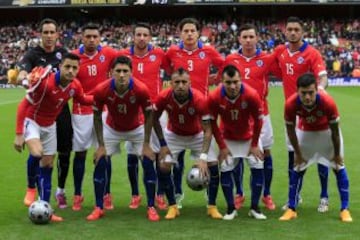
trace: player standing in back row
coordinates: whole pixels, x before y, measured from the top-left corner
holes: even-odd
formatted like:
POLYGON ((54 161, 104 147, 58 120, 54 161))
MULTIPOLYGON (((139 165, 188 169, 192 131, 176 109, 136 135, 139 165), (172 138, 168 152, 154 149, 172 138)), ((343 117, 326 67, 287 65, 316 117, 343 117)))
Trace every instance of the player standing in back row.
MULTIPOLYGON (((126 49, 120 51, 120 55, 125 55, 132 59, 132 75, 137 79, 146 85, 149 90, 151 101, 154 102, 162 88, 162 81, 160 77, 160 71, 163 66, 164 52, 161 48, 153 46, 150 42, 152 37, 150 24, 145 23, 137 23, 134 28, 134 40, 133 45, 126 49)), ((129 181, 130 181, 132 198, 128 208, 137 209, 140 205, 141 201, 141 197, 139 193, 138 180, 138 156, 131 154, 133 146, 130 142, 126 142, 126 146, 128 154, 127 159, 128 165, 127 165, 129 181)), ((166 209, 167 207, 161 188, 157 188, 156 204, 159 209, 166 209)), ((157 154, 160 150, 160 146, 154 132, 152 132, 152 141, 154 150, 157 154)))
MULTIPOLYGON (((86 94, 91 94, 97 85, 104 81, 108 78, 110 67, 113 61, 117 55, 117 51, 109 47, 102 47, 100 44, 100 35, 99 26, 88 22, 82 29, 82 45, 77 49, 71 52, 80 57, 80 68, 77 77, 81 84, 86 94)), ((85 163, 87 151, 95 141, 95 135, 93 131, 93 113, 92 106, 85 106, 74 100, 73 105, 72 124, 74 132, 73 137, 73 150, 75 153, 73 164, 74 190, 73 204, 72 209, 75 211, 79 211, 84 198, 82 194, 82 183, 85 171, 85 163)), ((67 205, 65 195, 65 183, 69 168, 69 162, 65 162, 60 161, 58 165, 58 187, 55 195, 59 208, 65 208, 67 205)), ((110 192, 110 188, 108 184, 106 194, 104 197, 106 209, 112 209, 113 207, 110 192)), ((108 176, 111 177, 111 161, 108 161, 108 176)))
MULTIPOLYGON (((219 69, 222 65, 224 61, 223 57, 220 54, 214 47, 204 45, 200 40, 200 24, 195 18, 185 18, 180 21, 179 25, 181 41, 178 45, 172 45, 167 52, 165 56, 167 71, 170 75, 172 70, 182 68, 188 71, 190 76, 191 87, 199 91, 206 96, 208 95, 208 89, 209 81, 212 82, 212 80, 215 76, 210 75, 210 67, 214 66, 219 69)), ((180 155, 177 166, 173 168, 175 190, 178 207, 181 208, 181 201, 184 197, 181 185, 184 163, 183 155, 180 155)), ((209 205, 215 205, 215 201, 214 196, 208 196, 211 198, 209 205)), ((218 175, 218 171, 213 167, 213 176, 218 175)))
MULTIPOLYGON (((290 96, 296 92, 296 84, 298 77, 307 72, 312 72, 316 76, 319 90, 324 90, 327 86, 327 76, 326 67, 320 53, 307 42, 303 40, 303 36, 304 32, 303 27, 303 23, 298 17, 289 17, 286 24, 285 36, 288 42, 284 45, 277 47, 277 59, 281 74, 285 99, 287 100, 290 96)), ((328 194, 327 190, 328 178, 328 167, 318 163, 318 170, 321 186, 320 203, 318 207, 318 212, 324 212, 328 211, 328 194)), ((294 164, 294 151, 287 138, 289 162, 288 170, 290 179, 294 164)), ((287 205, 283 206, 286 208, 287 205)))

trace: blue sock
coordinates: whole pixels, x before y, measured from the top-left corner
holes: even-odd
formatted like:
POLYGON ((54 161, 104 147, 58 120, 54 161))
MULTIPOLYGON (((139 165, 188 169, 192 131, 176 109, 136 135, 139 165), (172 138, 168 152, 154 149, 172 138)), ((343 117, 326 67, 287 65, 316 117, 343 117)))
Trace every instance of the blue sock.
POLYGON ((111 179, 112 173, 112 167, 111 156, 107 156, 106 163, 107 176, 106 187, 105 194, 110 194, 111 191, 110 190, 111 179))
POLYGON ((184 170, 184 159, 185 151, 182 151, 178 156, 178 162, 177 166, 176 163, 173 168, 173 178, 175 189, 175 193, 177 194, 181 194, 183 193, 182 188, 182 178, 184 170))
POLYGON ((334 173, 336 174, 338 190, 340 195, 341 205, 341 210, 348 209, 349 207, 349 181, 346 170, 345 168, 344 168, 334 173))
MULTIPOLYGON (((159 156, 159 154, 156 154, 156 170, 158 182, 157 183, 157 190, 156 194, 157 196, 162 195, 164 195, 165 188, 164 190, 163 186, 164 188, 164 184, 160 182, 160 178, 162 177, 161 174, 160 163, 158 158, 159 156)), ((171 181, 173 185, 172 178, 171 180, 171 181)), ((170 175, 171 177, 171 174, 170 175)))
POLYGON ((147 197, 147 203, 148 207, 153 207, 154 205, 155 193, 156 183, 157 183, 155 167, 154 166, 154 162, 148 158, 149 157, 144 156, 142 161, 142 165, 144 174, 143 181, 145 186, 147 197))
POLYGON ((40 199, 45 201, 48 202, 50 201, 51 191, 51 180, 53 167, 40 167, 40 175, 39 180, 40 184, 40 199))
POLYGON ((233 191, 233 181, 232 177, 233 171, 228 171, 226 172, 221 172, 220 178, 221 184, 221 185, 225 199, 227 203, 227 213, 229 214, 233 212, 233 210, 235 210, 234 200, 233 191))
POLYGON ((321 191, 320 198, 328 198, 327 185, 328 187, 328 173, 329 171, 327 166, 324 166, 320 164, 317 164, 318 169, 318 173, 321 185, 321 191))
POLYGON ((159 169, 158 174, 158 180, 159 188, 163 189, 165 191, 166 197, 167 197, 169 206, 177 204, 176 203, 174 191, 174 186, 171 175, 171 171, 167 172, 161 171, 159 169))
POLYGON ((217 196, 220 179, 219 174, 219 170, 217 165, 213 166, 210 166, 209 168, 210 176, 210 180, 208 190, 208 205, 216 205, 216 198, 217 196))
POLYGON ((29 155, 27 162, 27 176, 28 188, 35 188, 38 180, 39 172, 39 164, 41 157, 36 157, 30 154, 29 155))
POLYGON ((128 176, 130 183, 131 189, 131 193, 134 197, 134 195, 139 195, 138 180, 138 159, 137 155, 132 154, 128 154, 127 157, 127 164, 128 176))
POLYGON ((82 195, 82 182, 84 177, 85 169, 85 165, 86 155, 84 154, 80 154, 76 153, 74 159, 73 167, 74 185, 74 195, 82 195))
POLYGON ((103 198, 105 193, 107 178, 107 168, 106 170, 107 165, 105 157, 101 157, 103 158, 100 158, 96 166, 95 167, 93 176, 94 188, 96 204, 96 206, 102 209, 103 209, 103 198))
POLYGON ((243 177, 244 167, 243 158, 239 158, 239 162, 238 163, 235 167, 233 171, 234 181, 234 182, 236 189, 236 194, 243 196, 243 177))
POLYGON ((270 191, 272 179, 273 173, 273 166, 272 161, 273 163, 272 157, 271 155, 264 157, 264 187, 263 196, 265 197, 271 194, 270 191))
POLYGON ((259 169, 251 168, 251 209, 258 210, 258 208, 260 197, 262 192, 262 188, 264 181, 264 173, 263 169, 259 169))
POLYGON ((296 209, 298 203, 298 199, 302 187, 303 177, 305 173, 305 171, 297 172, 298 171, 293 171, 290 178, 289 192, 288 195, 288 207, 294 210, 296 209))
POLYGON ((288 178, 289 184, 290 186, 290 182, 292 174, 292 173, 294 170, 294 151, 289 151, 288 154, 288 178))

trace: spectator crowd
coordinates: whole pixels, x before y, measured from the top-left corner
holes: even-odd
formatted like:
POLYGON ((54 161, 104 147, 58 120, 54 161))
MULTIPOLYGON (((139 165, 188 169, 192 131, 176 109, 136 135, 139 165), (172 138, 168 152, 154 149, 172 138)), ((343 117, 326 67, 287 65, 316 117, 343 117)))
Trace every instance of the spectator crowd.
MULTIPOLYGON (((349 76, 360 77, 355 75, 359 73, 358 69, 360 65, 360 19, 355 19, 341 20, 337 19, 329 20, 314 20, 309 19, 305 21, 305 39, 322 53, 330 77, 345 77, 349 76)), ((274 47, 285 41, 284 31, 285 25, 285 20, 275 20, 260 21, 248 19, 225 20, 221 19, 213 20, 204 19, 200 20, 202 24, 201 39, 204 42, 215 46, 221 54, 226 55, 237 50, 239 46, 237 38, 239 25, 248 22, 254 23, 258 27, 260 34, 259 47, 267 51, 271 52, 274 47)), ((39 37, 35 22, 28 22, 15 25, 4 25, 0 26, 0 81, 6 81, 6 74, 7 70, 13 68, 15 63, 18 61, 26 50, 39 44, 39 37)), ((111 46, 117 49, 125 48, 131 44, 132 34, 132 24, 125 24, 122 22, 106 19, 94 21, 101 26, 102 38, 102 44, 111 46)), ((179 33, 175 20, 165 20, 160 22, 152 22, 151 24, 153 35, 153 44, 163 48, 165 50, 173 43, 179 42, 179 33)), ((81 31, 82 21, 60 21, 60 40, 58 44, 70 49, 76 49, 81 43, 81 31)))

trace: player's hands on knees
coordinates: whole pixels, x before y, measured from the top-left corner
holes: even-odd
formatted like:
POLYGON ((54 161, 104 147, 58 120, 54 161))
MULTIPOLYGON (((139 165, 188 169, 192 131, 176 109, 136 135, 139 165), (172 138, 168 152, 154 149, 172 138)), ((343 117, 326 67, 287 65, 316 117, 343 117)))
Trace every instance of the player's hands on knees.
POLYGON ((143 145, 142 156, 146 156, 147 157, 153 161, 156 159, 155 154, 151 147, 150 148, 150 144, 148 143, 144 143, 143 145))
POLYGON ((305 164, 306 164, 306 162, 302 155, 303 154, 295 154, 294 159, 294 167, 297 168, 298 171, 300 171, 302 165, 305 164))
POLYGON ((198 167, 201 175, 202 176, 206 178, 209 177, 209 172, 207 164, 207 162, 203 160, 198 160, 195 164, 196 167, 198 167))
POLYGON ((94 164, 96 165, 98 161, 99 161, 101 157, 105 157, 106 155, 106 150, 105 146, 99 146, 95 152, 94 155, 94 164))
POLYGON ((340 168, 341 167, 345 164, 344 163, 343 158, 339 155, 335 156, 337 155, 335 155, 332 160, 334 163, 335 161, 336 170, 337 172, 340 168))
POLYGON ((23 149, 24 151, 25 145, 25 140, 23 136, 23 134, 16 134, 14 142, 14 146, 15 150, 21 153, 22 151, 23 149))
POLYGON ((264 159, 264 154, 262 150, 257 146, 255 147, 251 147, 249 151, 249 155, 253 155, 256 159, 256 160, 260 161, 258 160, 263 161, 264 159))
POLYGON ((171 155, 170 149, 166 146, 162 146, 160 149, 159 155, 159 159, 160 161, 164 161, 168 155, 171 155))
POLYGON ((233 156, 232 155, 229 149, 227 148, 222 148, 224 149, 220 149, 218 157, 219 162, 220 166, 224 160, 228 166, 228 163, 229 165, 228 158, 229 156, 233 156))

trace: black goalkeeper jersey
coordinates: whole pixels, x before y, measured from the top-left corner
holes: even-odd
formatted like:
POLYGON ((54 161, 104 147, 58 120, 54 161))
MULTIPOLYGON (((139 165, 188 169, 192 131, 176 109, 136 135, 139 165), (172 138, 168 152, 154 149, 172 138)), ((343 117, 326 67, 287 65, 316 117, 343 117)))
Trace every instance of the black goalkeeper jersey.
POLYGON ((65 48, 60 47, 56 47, 54 51, 52 52, 45 52, 45 51, 42 47, 38 46, 36 47, 28 50, 18 63, 17 65, 20 70, 24 70, 28 72, 29 74, 34 67, 41 66, 45 67, 46 66, 50 64, 54 67, 53 71, 59 70, 58 69, 59 65, 61 61, 63 55, 68 52, 65 48))

